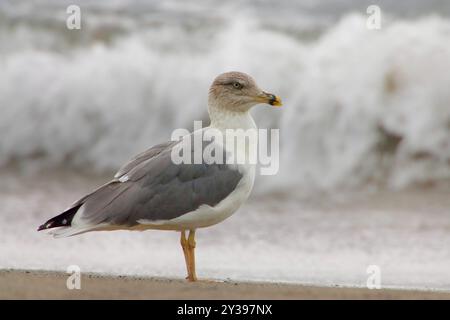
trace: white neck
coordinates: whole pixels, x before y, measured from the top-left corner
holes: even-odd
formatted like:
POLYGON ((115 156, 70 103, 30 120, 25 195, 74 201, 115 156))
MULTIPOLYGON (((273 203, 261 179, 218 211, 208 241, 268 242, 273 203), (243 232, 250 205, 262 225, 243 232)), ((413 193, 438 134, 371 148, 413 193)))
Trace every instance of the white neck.
POLYGON ((221 130, 232 129, 257 129, 256 125, 252 117, 248 111, 243 112, 230 110, 211 103, 210 102, 208 110, 211 122, 210 127, 216 128, 221 130))

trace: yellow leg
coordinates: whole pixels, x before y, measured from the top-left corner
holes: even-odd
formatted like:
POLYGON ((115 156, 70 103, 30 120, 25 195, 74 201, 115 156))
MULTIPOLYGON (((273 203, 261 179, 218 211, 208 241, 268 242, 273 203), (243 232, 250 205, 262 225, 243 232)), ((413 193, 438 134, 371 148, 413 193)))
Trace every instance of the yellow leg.
POLYGON ((195 266, 195 249, 196 245, 195 238, 195 230, 190 230, 189 236, 188 239, 189 265, 188 270, 189 270, 188 275, 188 280, 191 281, 197 281, 196 271, 195 266))
POLYGON ((188 275, 185 279, 189 279, 191 273, 190 268, 190 261, 189 254, 190 256, 189 249, 188 240, 186 237, 186 236, 184 229, 181 233, 180 241, 183 251, 184 254, 186 267, 188 275))

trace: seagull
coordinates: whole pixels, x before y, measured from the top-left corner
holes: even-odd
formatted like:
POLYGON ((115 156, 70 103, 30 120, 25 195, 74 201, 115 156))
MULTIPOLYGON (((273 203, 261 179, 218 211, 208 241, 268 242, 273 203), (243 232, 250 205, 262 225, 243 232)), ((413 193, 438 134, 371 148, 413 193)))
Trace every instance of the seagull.
POLYGON ((249 156, 249 150, 253 150, 258 140, 250 139, 243 145, 229 147, 226 132, 235 130, 238 137, 244 135, 246 130, 258 130, 249 110, 257 104, 282 105, 279 97, 261 90, 251 76, 244 73, 234 71, 224 73, 216 77, 209 90, 208 101, 208 111, 210 119, 210 126, 197 130, 178 139, 156 145, 133 158, 121 167, 112 180, 78 200, 62 213, 50 219, 39 227, 38 231, 49 229, 48 232, 57 238, 71 236, 93 231, 128 230, 141 231, 151 229, 176 231, 181 233, 180 242, 184 254, 188 281, 197 281, 195 265, 196 229, 212 226, 231 216, 247 200, 254 184, 256 164, 245 161, 241 163, 227 160, 237 158, 240 153, 249 156), (212 161, 203 156, 206 152, 200 153, 201 157, 200 161, 182 162, 174 161, 174 155, 179 154, 187 155, 194 154, 198 148, 192 141, 199 137, 208 136, 208 132, 223 133, 224 140, 216 136, 201 140, 200 148, 214 147, 215 152, 222 161, 212 161))

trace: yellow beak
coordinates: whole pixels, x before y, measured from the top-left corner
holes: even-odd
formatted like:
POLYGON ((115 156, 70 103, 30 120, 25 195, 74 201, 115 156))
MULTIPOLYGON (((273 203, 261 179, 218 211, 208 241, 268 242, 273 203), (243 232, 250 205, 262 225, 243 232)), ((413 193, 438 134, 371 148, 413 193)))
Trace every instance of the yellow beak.
POLYGON ((260 103, 265 103, 269 104, 273 106, 282 106, 281 98, 277 96, 270 93, 262 92, 261 94, 256 97, 256 101, 260 103))

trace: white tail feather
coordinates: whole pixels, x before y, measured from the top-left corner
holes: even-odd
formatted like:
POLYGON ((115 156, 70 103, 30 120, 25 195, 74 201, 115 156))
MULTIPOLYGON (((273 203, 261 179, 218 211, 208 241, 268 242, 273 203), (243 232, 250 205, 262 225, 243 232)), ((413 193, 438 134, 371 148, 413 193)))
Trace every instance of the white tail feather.
POLYGON ((83 228, 71 227, 64 227, 56 228, 49 230, 49 234, 53 235, 54 238, 59 238, 68 237, 72 236, 91 231, 92 231, 98 228, 94 226, 91 226, 83 228))

